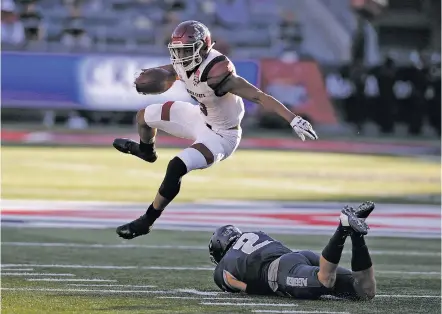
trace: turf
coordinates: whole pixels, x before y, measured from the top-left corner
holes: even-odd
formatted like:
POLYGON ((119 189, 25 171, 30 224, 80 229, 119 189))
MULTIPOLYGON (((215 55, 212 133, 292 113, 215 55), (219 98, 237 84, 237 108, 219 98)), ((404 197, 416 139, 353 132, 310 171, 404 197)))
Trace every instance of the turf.
MULTIPOLYGON (((367 238, 367 243, 373 254, 373 259, 377 275, 378 295, 384 295, 366 303, 335 301, 304 301, 274 297, 269 298, 224 294, 213 296, 205 296, 182 292, 176 289, 195 289, 206 292, 218 292, 212 279, 207 249, 207 244, 210 232, 176 232, 156 230, 149 235, 127 242, 120 242, 111 229, 97 230, 10 228, 2 228, 2 274, 15 272, 5 269, 5 264, 34 264, 31 271, 35 275, 15 276, 2 276, 2 313, 210 313, 251 313, 258 310, 291 311, 313 311, 363 313, 440 313, 440 240, 434 239, 367 238), (151 288, 139 287, 112 287, 74 286, 67 282, 26 281, 26 278, 56 278, 98 278, 117 282, 73 283, 81 284, 155 285, 151 288), (75 265, 134 266, 128 269, 59 268, 53 264, 75 265), (70 273, 76 277, 38 276, 34 273, 70 273), (4 290, 7 288, 60 289, 57 291, 28 291, 4 290), (216 303, 232 302, 232 305, 204 305, 203 302, 216 303), (67 243, 72 246, 48 244, 41 247, 41 243, 67 243), (166 267, 190 267, 183 270, 171 270, 166 267), (157 265, 167 269, 147 269, 157 265), (415 297, 406 298, 393 295, 406 295, 415 297), (145 291, 163 291, 163 293, 149 293, 145 291), (102 244, 98 247, 90 247, 89 244, 102 244), (169 297, 182 297, 185 299, 169 299, 169 297), (415 296, 434 296, 421 299, 415 296), (231 297, 240 298, 239 300, 225 299, 231 297), (21 242, 34 242, 35 246, 21 242), (72 291, 81 289, 97 291, 72 291), (246 304, 239 307, 238 303, 246 304), (265 305, 250 305, 254 303, 265 305)), ((329 238, 322 236, 300 236, 278 235, 277 238, 295 249, 313 249, 319 252, 329 238)), ((342 265, 349 267, 350 253, 349 246, 343 256, 342 265)))
MULTIPOLYGON (((440 203, 440 188, 441 170, 439 162, 415 158, 336 154, 269 151, 239 151, 234 156, 209 169, 202 171, 195 171, 185 177, 181 192, 176 201, 200 201, 206 199, 283 200, 348 201, 366 199, 387 202, 409 201, 436 203, 440 203)), ((72 199, 108 201, 136 201, 149 202, 154 196, 163 178, 167 163, 178 151, 171 149, 159 149, 159 161, 153 164, 144 163, 136 157, 121 154, 112 148, 56 148, 2 147, 2 197, 22 199, 72 199)))

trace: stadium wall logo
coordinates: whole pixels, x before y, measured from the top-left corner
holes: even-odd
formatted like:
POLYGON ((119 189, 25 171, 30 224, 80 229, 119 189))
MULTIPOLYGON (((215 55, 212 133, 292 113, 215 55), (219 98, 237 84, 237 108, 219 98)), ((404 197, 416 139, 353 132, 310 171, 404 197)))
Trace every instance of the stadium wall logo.
POLYGON ((191 98, 186 91, 182 82, 177 81, 169 91, 159 95, 139 95, 134 88, 135 73, 139 73, 141 68, 150 68, 169 63, 169 59, 154 58, 110 57, 98 56, 100 57, 88 57, 83 60, 79 68, 79 72, 80 94, 83 102, 97 109, 132 110, 136 110, 151 103, 162 103, 172 99, 178 99, 189 102, 193 102, 191 98))
MULTIPOLYGON (((335 229, 336 221, 336 204, 318 203, 305 204, 299 203, 288 204, 275 202, 270 205, 252 202, 247 206, 233 203, 226 203, 222 205, 206 203, 190 204, 175 204, 166 211, 156 225, 156 229, 191 230, 212 230, 221 225, 234 224, 244 231, 259 229, 266 232, 298 234, 329 234, 331 230, 335 229)), ((2 224, 8 224, 30 226, 48 226, 55 227, 65 226, 82 228, 109 227, 114 227, 144 210, 144 205, 128 204, 121 213, 121 203, 98 203, 93 206, 87 202, 18 201, 10 200, 2 200, 2 224)), ((414 206, 382 204, 383 211, 374 213, 370 217, 371 236, 417 237, 440 238, 441 230, 441 215, 439 206, 422 205, 414 206)))

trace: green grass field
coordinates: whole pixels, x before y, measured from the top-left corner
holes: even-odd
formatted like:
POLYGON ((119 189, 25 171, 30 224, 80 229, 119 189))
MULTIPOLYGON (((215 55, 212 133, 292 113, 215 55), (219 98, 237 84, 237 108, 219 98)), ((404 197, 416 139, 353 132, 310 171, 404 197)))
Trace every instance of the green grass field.
MULTIPOLYGON (((359 303, 343 301, 304 301, 282 298, 256 297, 221 293, 213 282, 207 247, 210 232, 194 232, 154 230, 151 234, 131 241, 121 241, 112 229, 27 228, 3 226, 1 232, 2 282, 1 299, 2 312, 7 314, 48 313, 98 313, 102 314, 147 313, 314 313, 333 314, 358 313, 416 314, 441 313, 441 262, 441 239, 412 239, 367 237, 367 243, 373 255, 378 287, 378 296, 372 301, 359 303)), ((349 201, 372 200, 415 202, 419 201, 440 203, 440 163, 424 159, 311 153, 265 151, 238 151, 233 158, 205 171, 196 171, 185 178, 178 201, 200 201, 210 199, 349 201)), ((159 149, 160 159, 154 164, 146 164, 134 157, 120 154, 112 149, 2 147, 2 199, 82 200, 148 202, 153 198, 163 177, 167 162, 178 150, 159 149)), ((320 252, 328 240, 328 236, 310 235, 274 235, 293 249, 309 249, 320 252)), ((342 257, 342 266, 350 267, 350 244, 342 257)))
MULTIPOLYGON (((207 170, 193 172, 184 178, 181 192, 176 201, 191 201, 208 199, 285 200, 346 201, 368 199, 387 201, 426 202, 440 203, 440 190, 441 170, 439 162, 415 158, 315 153, 268 151, 244 151, 240 150, 231 158, 207 170)), ((22 199, 60 199, 114 201, 137 201, 148 202, 154 197, 163 178, 167 163, 178 151, 170 149, 159 149, 159 161, 153 164, 144 163, 135 157, 118 153, 114 148, 48 148, 2 147, 2 197, 22 199)))
MULTIPOLYGON (((367 238, 367 243, 372 252, 377 277, 378 297, 367 303, 358 303, 342 301, 304 301, 282 298, 254 297, 221 293, 217 295, 202 295, 202 292, 218 292, 212 278, 211 264, 208 257, 207 244, 211 234, 207 232, 176 232, 158 230, 147 236, 139 238, 122 245, 112 230, 19 229, 2 228, 2 305, 3 313, 145 313, 254 313, 253 311, 273 311, 281 313, 346 313, 440 313, 440 240, 380 238, 367 238), (92 279, 111 280, 103 282, 93 282, 63 281, 72 279, 92 279), (61 281, 27 281, 57 277, 61 281), (194 289, 192 293, 178 289, 194 289), (69 265, 62 268, 56 264, 69 265)), ((292 248, 321 250, 329 239, 323 236, 299 236, 279 235, 275 237, 286 243, 292 248)), ((346 250, 342 260, 343 265, 349 267, 350 251, 346 250)))

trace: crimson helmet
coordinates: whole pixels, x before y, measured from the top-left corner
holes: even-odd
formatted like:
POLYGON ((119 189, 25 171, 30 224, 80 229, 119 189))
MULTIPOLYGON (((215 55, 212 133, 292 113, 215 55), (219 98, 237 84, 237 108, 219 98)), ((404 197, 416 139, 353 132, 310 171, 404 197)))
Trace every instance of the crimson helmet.
POLYGON ((177 27, 176 27, 172 34, 170 43, 167 45, 171 55, 171 61, 173 65, 181 65, 185 71, 190 71, 203 62, 213 45, 209 29, 203 24, 197 21, 191 20, 180 23, 177 27))

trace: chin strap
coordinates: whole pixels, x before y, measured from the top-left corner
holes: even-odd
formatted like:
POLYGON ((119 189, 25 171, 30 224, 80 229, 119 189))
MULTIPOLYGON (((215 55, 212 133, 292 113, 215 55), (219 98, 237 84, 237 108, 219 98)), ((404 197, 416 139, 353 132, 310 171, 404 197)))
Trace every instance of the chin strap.
POLYGON ((215 41, 208 47, 207 52, 208 53, 209 53, 215 44, 217 42, 215 41))

